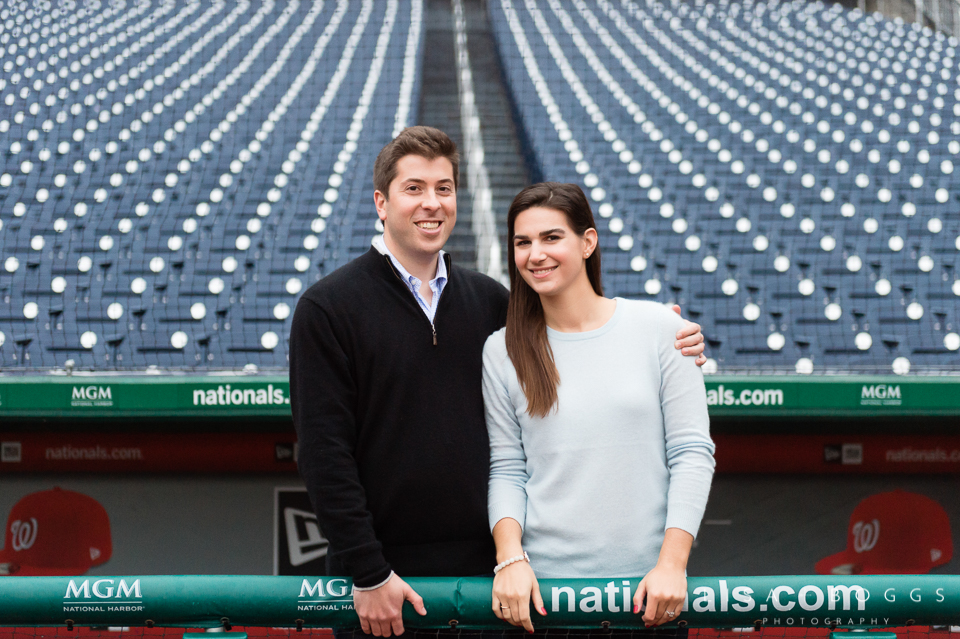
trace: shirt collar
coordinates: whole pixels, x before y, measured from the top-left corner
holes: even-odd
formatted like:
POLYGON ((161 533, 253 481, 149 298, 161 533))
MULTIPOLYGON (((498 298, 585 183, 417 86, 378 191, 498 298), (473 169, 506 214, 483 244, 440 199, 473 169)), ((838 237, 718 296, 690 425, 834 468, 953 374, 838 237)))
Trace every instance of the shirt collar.
MULTIPOLYGON (((374 237, 371 243, 374 249, 382 255, 388 256, 393 264, 401 274, 402 279, 406 282, 410 283, 414 280, 419 283, 419 279, 409 273, 387 247, 381 234, 374 237)), ((431 282, 436 282, 445 281, 448 276, 444 257, 445 253, 442 249, 439 253, 437 271, 435 277, 431 282)))

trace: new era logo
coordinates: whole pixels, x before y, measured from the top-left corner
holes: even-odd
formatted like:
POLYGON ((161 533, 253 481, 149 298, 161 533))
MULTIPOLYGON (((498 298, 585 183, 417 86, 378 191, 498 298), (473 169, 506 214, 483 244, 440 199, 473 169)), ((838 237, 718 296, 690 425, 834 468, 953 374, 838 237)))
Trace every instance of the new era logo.
POLYGON ((292 566, 299 566, 318 558, 326 556, 328 548, 328 542, 321 534, 316 515, 311 512, 288 507, 283 510, 286 532, 289 561, 292 566))
POLYGON ((20 463, 22 460, 22 450, 20 442, 2 442, 0 445, 0 462, 7 463, 20 463))

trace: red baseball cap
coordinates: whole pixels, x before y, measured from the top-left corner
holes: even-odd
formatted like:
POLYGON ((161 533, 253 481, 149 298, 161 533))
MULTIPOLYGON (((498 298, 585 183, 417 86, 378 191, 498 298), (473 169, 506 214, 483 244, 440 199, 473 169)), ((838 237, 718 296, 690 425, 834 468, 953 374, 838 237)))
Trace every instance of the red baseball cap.
POLYGON ((817 574, 922 574, 951 560, 953 548, 949 517, 940 504, 923 495, 898 490, 873 495, 862 500, 853 511, 848 528, 847 549, 818 561, 815 568, 817 574))
POLYGON ((93 566, 106 562, 112 553, 109 518, 103 506, 89 496, 55 487, 51 490, 27 494, 13 506, 6 525, 4 546, 0 553, 0 575, 33 576, 71 576, 83 574, 93 566))

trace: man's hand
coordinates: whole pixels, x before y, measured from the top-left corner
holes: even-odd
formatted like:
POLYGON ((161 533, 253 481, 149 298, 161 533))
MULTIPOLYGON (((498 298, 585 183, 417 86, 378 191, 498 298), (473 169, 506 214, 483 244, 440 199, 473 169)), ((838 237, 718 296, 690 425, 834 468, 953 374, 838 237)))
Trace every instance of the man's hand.
MULTIPOLYGON (((697 366, 701 366, 708 360, 704 354, 704 338, 699 324, 684 320, 687 324, 677 333, 675 347, 685 356, 696 356, 695 362, 697 366)), ((679 305, 673 305, 672 310, 682 317, 681 313, 681 309, 679 305)))
POLYGON ((366 591, 354 591, 354 606, 360 620, 363 632, 379 637, 389 637, 403 634, 402 607, 405 600, 409 601, 420 616, 427 615, 422 598, 404 581, 396 573, 382 586, 374 590, 366 591))

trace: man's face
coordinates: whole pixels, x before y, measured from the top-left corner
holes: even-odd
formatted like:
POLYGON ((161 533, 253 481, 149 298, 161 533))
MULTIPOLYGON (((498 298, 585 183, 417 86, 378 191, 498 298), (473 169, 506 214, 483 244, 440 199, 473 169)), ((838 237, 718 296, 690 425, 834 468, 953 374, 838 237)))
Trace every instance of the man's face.
POLYGON ((440 251, 449 237, 456 220, 456 193, 451 162, 442 156, 431 160, 415 155, 406 155, 397 162, 397 174, 389 186, 389 194, 375 191, 375 202, 379 218, 383 222, 385 233, 393 252, 400 253, 397 257, 418 260, 428 260, 440 251))

